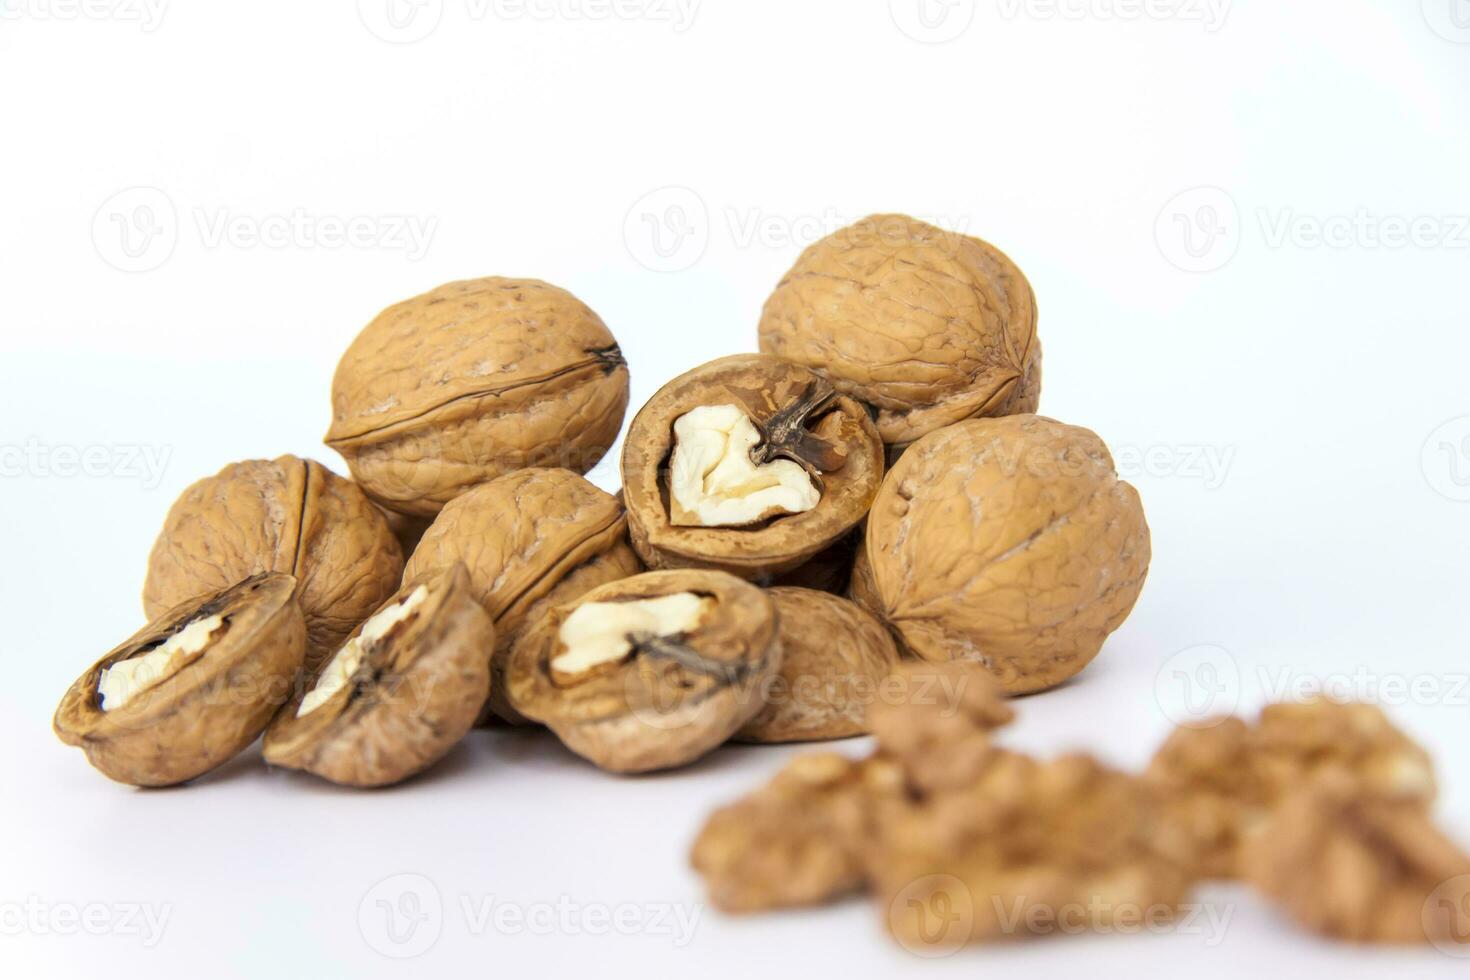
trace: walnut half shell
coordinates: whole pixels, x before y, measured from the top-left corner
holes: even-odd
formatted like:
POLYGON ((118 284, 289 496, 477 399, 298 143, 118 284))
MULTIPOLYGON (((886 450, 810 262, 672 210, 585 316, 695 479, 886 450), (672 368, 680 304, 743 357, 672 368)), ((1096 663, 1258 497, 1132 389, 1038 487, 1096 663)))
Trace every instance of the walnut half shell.
POLYGON ((574 602, 553 608, 516 644, 507 673, 511 703, 526 717, 546 723, 571 750, 610 772, 640 772, 671 768, 693 761, 729 739, 762 705, 758 692, 779 666, 781 655, 774 604, 759 588, 720 572, 685 570, 646 573, 598 587, 574 602), (676 631, 618 626, 620 607, 635 609, 654 622, 651 603, 670 599, 700 606, 676 631), (575 614, 604 655, 598 658, 577 660, 582 648, 570 629, 575 614), (598 616, 614 623, 612 631, 598 635, 598 616))
POLYGON ((92 765, 116 781, 155 788, 189 781, 221 765, 251 744, 290 695, 304 656, 307 632, 301 611, 293 597, 298 582, 286 574, 262 574, 202 600, 192 600, 172 608, 93 665, 70 687, 55 714, 54 729, 63 742, 81 747, 92 765), (212 624, 205 641, 155 674, 150 683, 138 683, 121 706, 104 710, 105 700, 99 693, 105 672, 159 650, 194 624, 212 624))
POLYGON ((391 612, 397 607, 412 609, 380 635, 364 643, 361 627, 347 643, 363 643, 345 682, 318 705, 296 703, 281 713, 266 733, 263 755, 269 764, 308 771, 339 784, 363 787, 387 786, 419 773, 443 757, 470 730, 486 698, 490 684, 489 653, 493 643, 494 625, 475 597, 463 567, 457 566, 405 588, 384 607, 391 612))

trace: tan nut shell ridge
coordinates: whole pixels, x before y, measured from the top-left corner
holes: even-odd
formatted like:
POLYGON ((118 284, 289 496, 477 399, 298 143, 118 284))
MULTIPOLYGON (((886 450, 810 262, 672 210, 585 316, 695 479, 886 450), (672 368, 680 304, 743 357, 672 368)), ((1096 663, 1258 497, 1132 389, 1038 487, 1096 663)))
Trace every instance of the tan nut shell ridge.
POLYGON ((270 574, 251 578, 220 593, 174 606, 93 665, 68 690, 55 714, 54 729, 63 742, 81 747, 92 765, 113 780, 139 786, 167 786, 189 781, 223 764, 251 744, 290 695, 304 656, 307 635, 303 616, 293 597, 298 582, 288 575, 270 574), (157 645, 195 619, 218 613, 225 617, 226 625, 199 657, 114 711, 102 712, 97 690, 102 670, 157 645))
POLYGON ((400 548, 385 518, 352 482, 334 474, 318 463, 288 455, 272 460, 253 460, 233 464, 189 487, 172 506, 150 555, 143 605, 150 619, 178 603, 226 588, 260 571, 292 574, 299 582, 298 602, 306 619, 308 635, 306 669, 309 676, 337 649, 349 633, 398 588, 403 566, 400 548))
POLYGON ((867 733, 867 709, 877 697, 880 684, 898 662, 897 648, 884 626, 867 611, 843 597, 805 588, 779 587, 765 590, 777 608, 782 656, 782 668, 765 693, 765 707, 736 734, 737 741, 785 742, 839 739, 867 733))
POLYGON ((577 601, 552 608, 525 634, 513 652, 507 675, 511 702, 524 716, 547 724, 570 750, 608 771, 630 773, 672 768, 692 762, 728 740, 762 705, 759 692, 780 666, 781 654, 775 605, 759 588, 720 571, 678 570, 646 573, 596 588, 577 601), (563 687, 553 678, 550 663, 560 651, 559 630, 568 615, 580 604, 648 599, 687 591, 715 600, 698 627, 679 641, 709 667, 726 669, 728 677, 698 672, 641 653, 579 682, 563 687))
POLYGON ((861 404, 840 395, 833 408, 809 429, 846 450, 846 460, 839 469, 821 474, 821 500, 812 511, 779 517, 747 528, 675 526, 669 512, 667 478, 675 420, 695 407, 722 404, 739 405, 759 426, 793 402, 819 378, 806 369, 766 355, 752 354, 721 358, 694 369, 664 385, 634 417, 624 443, 621 465, 632 545, 651 569, 710 568, 758 581, 795 569, 836 543, 863 519, 876 493, 883 475, 884 453, 881 440, 861 404))
POLYGON ((490 706, 498 716, 510 721, 525 721, 506 701, 503 685, 504 665, 521 633, 547 608, 577 599, 593 588, 643 571, 627 539, 626 517, 620 501, 574 473, 559 469, 526 469, 496 479, 453 500, 431 525, 405 567, 404 582, 413 583, 459 563, 466 568, 471 590, 490 614, 496 626, 490 706))
POLYGON ((886 444, 901 447, 938 428, 967 418, 1036 412, 1040 400, 1041 358, 1034 293, 1022 272, 1003 252, 978 239, 947 231, 902 215, 875 215, 815 243, 805 251, 768 299, 760 323, 760 349, 816 370, 840 390, 878 408, 877 426, 886 444))
POLYGON ((1094 432, 1030 415, 964 421, 915 442, 886 477, 869 517, 863 559, 855 568, 851 593, 890 625, 904 651, 925 661, 976 660, 986 665, 1007 693, 1024 693, 1052 687, 1081 670, 1128 615, 1141 591, 1150 558, 1149 533, 1137 491, 1117 477, 1110 454, 1094 432))
POLYGON ((593 311, 567 291, 540 281, 492 277, 450 283, 386 309, 360 333, 341 360, 333 382, 333 421, 325 441, 344 456, 353 475, 368 494, 387 508, 428 517, 471 487, 520 468, 552 465, 586 473, 608 451, 620 430, 628 399, 629 373, 612 333, 593 311))
MULTIPOLYGON (((303 716, 296 717, 298 701, 279 714, 266 733, 263 749, 268 764, 304 770, 336 783, 360 787, 378 787, 400 782, 428 768, 447 754, 472 727, 486 699, 490 683, 489 654, 495 631, 490 619, 472 593, 464 569, 458 566, 422 580, 429 594, 412 621, 373 650, 355 678, 321 706, 303 716)), ((417 586, 407 586, 389 602, 404 600, 417 586)))

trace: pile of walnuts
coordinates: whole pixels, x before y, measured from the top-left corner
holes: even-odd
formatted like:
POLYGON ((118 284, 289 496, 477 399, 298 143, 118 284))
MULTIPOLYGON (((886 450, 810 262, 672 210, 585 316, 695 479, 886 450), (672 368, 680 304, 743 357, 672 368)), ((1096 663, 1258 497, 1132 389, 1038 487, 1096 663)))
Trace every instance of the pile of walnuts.
POLYGON ((1196 882, 1242 878, 1304 926, 1334 938, 1366 942, 1432 942, 1459 950, 1470 925, 1470 859, 1435 827, 1428 813, 1435 785, 1426 754, 1372 706, 1323 700, 1267 706, 1255 726, 1233 717, 1175 731, 1142 776, 1112 770, 1084 753, 1041 761, 998 745, 992 733, 1012 718, 991 677, 973 664, 904 664, 896 671, 905 688, 871 712, 877 750, 864 760, 828 753, 796 757, 769 785, 713 813, 693 845, 692 864, 704 876, 714 905, 733 913, 818 904, 867 890, 875 896, 891 934, 910 951, 933 955, 960 945, 1056 934, 1163 927, 1178 919, 1196 882))

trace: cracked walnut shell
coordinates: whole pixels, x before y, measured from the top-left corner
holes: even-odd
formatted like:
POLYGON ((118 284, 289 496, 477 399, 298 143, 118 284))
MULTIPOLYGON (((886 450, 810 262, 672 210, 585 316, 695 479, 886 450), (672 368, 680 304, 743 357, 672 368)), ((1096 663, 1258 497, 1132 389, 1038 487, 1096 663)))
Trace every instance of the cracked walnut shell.
POLYGON ((358 335, 340 362, 333 383, 333 421, 325 441, 344 456, 352 473, 368 495, 388 509, 429 517, 469 488, 520 468, 554 466, 586 473, 614 444, 627 406, 629 373, 615 338, 592 310, 565 290, 539 281, 493 277, 450 283, 386 309, 358 335))
POLYGON ((151 552, 143 596, 146 615, 154 617, 180 602, 225 588, 258 572, 281 572, 298 579, 298 599, 309 631, 305 668, 308 678, 362 620, 397 589, 403 566, 401 550, 385 518, 356 485, 315 462, 288 455, 272 460, 252 460, 233 464, 187 488, 171 508, 151 552))
POLYGON ((304 656, 307 628, 294 596, 298 581, 285 574, 260 574, 216 594, 175 605, 93 665, 69 689, 55 713, 54 730, 63 742, 81 747, 92 765, 112 779, 137 786, 156 787, 182 783, 202 775, 231 759, 253 742, 290 695, 304 656))
POLYGON ((1032 289, 1018 267, 1002 252, 980 239, 946 231, 904 215, 875 215, 810 245, 766 302, 759 326, 760 350, 813 369, 842 392, 877 408, 877 427, 886 445, 900 449, 934 430, 964 419, 1036 412, 1039 399, 1042 352, 1036 335, 1037 309, 1032 289))
POLYGON ((548 610, 514 648, 507 672, 510 701, 522 715, 548 725, 569 749, 610 772, 640 772, 671 768, 694 761, 730 738, 762 705, 758 693, 781 664, 775 605, 759 588, 720 571, 680 570, 645 573, 601 586, 574 601, 548 610))
POLYGON ((886 477, 869 516, 863 555, 854 570, 851 594, 891 626, 904 652, 926 661, 975 660, 987 666, 1008 694, 1033 692, 1057 685, 1085 667, 1131 610, 1141 590, 1150 558, 1149 533, 1137 491, 1117 477, 1108 450, 1094 433, 1035 415, 964 421, 928 435, 909 448, 886 477))
POLYGON ((867 733, 867 709, 879 698, 879 687, 898 659, 896 647, 883 625, 857 605, 841 597, 805 588, 767 588, 767 595, 776 605, 783 665, 761 694, 765 707, 736 734, 737 741, 782 742, 839 739, 867 733))
POLYGON ((456 566, 406 587, 352 635, 326 668, 316 687, 279 715, 264 735, 264 759, 272 765, 304 770, 345 786, 378 787, 400 782, 428 768, 449 752, 472 727, 489 693, 489 658, 494 632, 493 623, 473 594, 463 566, 456 566))
POLYGON ((453 500, 438 516, 407 563, 403 579, 410 583, 459 563, 466 567, 472 591, 490 614, 496 626, 490 705, 497 716, 512 722, 525 721, 506 700, 503 679, 505 665, 518 638, 547 608, 576 600, 591 589, 642 572, 642 567, 627 540, 627 521, 621 502, 570 471, 559 469, 525 469, 495 479, 453 500))
POLYGON ((835 544, 863 519, 877 491, 883 472, 883 444, 861 404, 837 392, 811 371, 766 355, 737 355, 710 362, 669 382, 634 417, 624 444, 621 469, 633 548, 650 568, 712 568, 761 582, 798 567, 835 544))

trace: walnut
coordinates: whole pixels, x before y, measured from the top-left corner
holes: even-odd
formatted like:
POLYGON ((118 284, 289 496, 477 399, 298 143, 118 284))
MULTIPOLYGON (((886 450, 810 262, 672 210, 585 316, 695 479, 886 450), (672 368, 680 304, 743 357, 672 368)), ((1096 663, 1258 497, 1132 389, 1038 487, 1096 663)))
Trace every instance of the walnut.
POLYGON ((224 589, 260 571, 290 574, 299 581, 297 599, 305 616, 308 636, 305 669, 309 678, 355 627, 397 589, 403 566, 401 551, 384 517, 352 482, 334 474, 318 463, 288 455, 272 460, 254 460, 232 464, 189 487, 172 506, 151 552, 143 598, 146 615, 154 619, 176 604, 224 589))
POLYGON ((421 516, 433 516, 453 498, 480 483, 524 467, 561 467, 583 473, 592 468, 615 442, 628 401, 629 374, 617 343, 601 319, 570 293, 541 281, 492 277, 451 283, 388 308, 366 327, 345 353, 333 381, 333 421, 325 442, 344 456, 354 477, 374 500, 391 509, 421 516))
POLYGON ((773 588, 766 590, 778 613, 782 666, 762 695, 766 706, 737 733, 737 740, 760 742, 806 741, 841 738, 866 733, 868 708, 880 695, 880 686, 898 659, 895 644, 881 623, 852 602, 831 594, 800 588, 773 588))
POLYGON ((308 771, 339 784, 363 787, 387 786, 419 773, 446 755, 473 725, 487 697, 490 680, 489 662, 495 628, 474 595, 462 565, 407 586, 356 630, 328 664, 314 687, 278 715, 266 733, 263 749, 268 764, 308 771))
POLYGON ((294 597, 298 582, 286 574, 260 574, 218 593, 174 606, 93 665, 69 689, 55 713, 54 730, 63 743, 82 747, 90 763, 113 780, 154 788, 182 783, 202 775, 231 759, 253 742, 290 695, 306 649, 306 624, 294 597))
POLYGON ((812 369, 845 393, 877 408, 877 426, 885 444, 900 449, 936 429, 967 418, 1036 412, 1040 392, 1041 350, 1036 334, 1037 309, 1030 283, 1010 259, 985 241, 943 230, 902 215, 876 215, 831 235, 808 247, 765 304, 759 328, 761 350, 812 369))
POLYGON ((535 468, 517 471, 480 486, 450 502, 433 522, 405 567, 404 581, 414 582, 457 565, 466 567, 472 590, 495 622, 495 639, 489 707, 504 721, 524 722, 505 697, 504 667, 523 631, 547 609, 574 600, 596 587, 643 571, 627 540, 625 513, 620 501, 568 470, 535 468))
POLYGON ((712 568, 764 583, 807 562, 841 540, 867 513, 883 475, 883 446, 864 408, 806 369, 763 355, 737 355, 703 365, 666 384, 633 418, 623 449, 622 471, 632 544, 649 568, 712 568))
POLYGON ((1279 903, 1300 925, 1331 937, 1361 942, 1404 943, 1432 942, 1443 947, 1463 949, 1470 925, 1470 858, 1434 826, 1421 802, 1412 799, 1385 797, 1343 769, 1332 769, 1298 785, 1275 810, 1262 829, 1248 841, 1241 856, 1245 880, 1279 903))
POLYGON ((1165 921, 1184 901, 1193 882, 1185 842, 1163 822, 1155 797, 1137 778, 1111 770, 1086 755, 1070 755, 1042 763, 1003 749, 992 752, 967 786, 925 795, 889 815, 871 868, 875 890, 882 898, 890 930, 905 947, 914 950, 1090 928, 1105 929, 1140 920, 1165 921), (935 930, 934 914, 941 914, 944 928, 935 930))
POLYGON ((1228 878, 1238 876, 1240 850, 1262 828, 1272 808, 1296 788, 1325 773, 1344 772, 1353 776, 1363 791, 1381 799, 1411 802, 1426 808, 1436 794, 1435 782, 1427 753, 1394 727, 1377 706, 1320 699, 1267 705, 1255 727, 1237 718, 1220 718, 1196 727, 1181 727, 1158 749, 1146 776, 1164 794, 1171 817, 1193 836, 1199 853, 1202 876, 1228 878))
POLYGON ((897 761, 915 793, 928 793, 969 786, 993 762, 992 732, 1012 722, 1015 712, 1003 701, 994 680, 981 665, 962 661, 944 664, 904 663, 897 666, 869 713, 869 722, 881 753, 897 761))
POLYGON ((571 750, 610 772, 639 772, 671 768, 692 762, 726 741, 762 707, 759 693, 779 668, 781 658, 775 605, 760 589, 726 573, 684 570, 645 573, 597 587, 574 601, 549 609, 514 647, 506 672, 511 705, 527 718, 547 724, 571 750))
POLYGON ((863 556, 854 569, 851 594, 891 626, 905 652, 927 661, 974 660, 986 665, 1008 693, 1026 693, 1052 687, 1083 669, 1129 613, 1143 585, 1150 557, 1149 535, 1137 491, 1117 477, 1109 451, 1094 433, 1033 415, 959 422, 915 442, 887 475, 869 516, 863 556))

